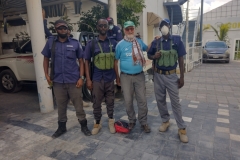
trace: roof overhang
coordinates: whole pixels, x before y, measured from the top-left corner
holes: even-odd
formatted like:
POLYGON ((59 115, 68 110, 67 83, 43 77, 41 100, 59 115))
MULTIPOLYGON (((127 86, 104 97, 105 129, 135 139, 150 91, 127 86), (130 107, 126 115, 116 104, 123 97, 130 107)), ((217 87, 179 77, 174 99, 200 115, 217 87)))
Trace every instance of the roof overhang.
POLYGON ((148 26, 152 25, 156 25, 157 24, 158 25, 162 19, 162 18, 153 12, 147 12, 147 25, 150 25, 148 26))
MULTIPOLYGON (((27 13, 26 6, 26 1, 24 0, 2 0, 0 4, 0 11, 1 9, 4 13, 4 16, 9 16, 23 14, 27 13)), ((61 4, 69 2, 82 1, 80 0, 41 0, 42 3, 42 7, 50 6, 54 5, 61 4)))
POLYGON ((108 5, 108 0, 90 0, 93 1, 102 5, 108 5))

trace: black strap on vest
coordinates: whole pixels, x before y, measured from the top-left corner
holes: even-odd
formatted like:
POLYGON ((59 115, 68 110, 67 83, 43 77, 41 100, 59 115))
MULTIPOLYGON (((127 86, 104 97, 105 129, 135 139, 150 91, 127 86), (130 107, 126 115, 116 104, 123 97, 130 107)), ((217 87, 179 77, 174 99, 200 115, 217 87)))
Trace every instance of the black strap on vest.
POLYGON ((50 75, 50 79, 53 80, 54 78, 54 74, 55 60, 55 50, 56 42, 54 38, 53 41, 51 51, 51 63, 50 64, 51 68, 50 75))
POLYGON ((95 45, 95 37, 93 37, 92 42, 91 51, 91 55, 90 68, 89 66, 90 70, 90 78, 92 81, 94 69, 94 59, 95 45))

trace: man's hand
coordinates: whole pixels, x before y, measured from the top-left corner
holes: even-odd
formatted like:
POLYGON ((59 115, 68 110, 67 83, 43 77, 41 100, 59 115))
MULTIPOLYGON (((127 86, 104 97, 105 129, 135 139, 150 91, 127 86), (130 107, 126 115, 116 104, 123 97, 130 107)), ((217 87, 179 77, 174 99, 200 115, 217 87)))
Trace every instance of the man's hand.
POLYGON ((91 90, 93 89, 93 85, 91 80, 87 80, 87 87, 90 91, 91 90))
POLYGON ((50 87, 51 85, 52 87, 52 81, 49 76, 50 75, 45 75, 47 81, 50 87))
POLYGON ((160 39, 162 37, 158 35, 154 37, 155 41, 157 39, 160 39))
POLYGON ((161 53, 160 52, 156 52, 154 56, 153 55, 153 59, 157 59, 161 57, 161 53))
POLYGON ((179 89, 183 87, 184 85, 184 78, 180 77, 180 79, 178 79, 178 87, 179 89))
POLYGON ((121 86, 120 79, 121 78, 117 78, 116 81, 117 86, 121 86))
POLYGON ((76 87, 79 88, 83 86, 83 79, 80 78, 77 82, 76 87))

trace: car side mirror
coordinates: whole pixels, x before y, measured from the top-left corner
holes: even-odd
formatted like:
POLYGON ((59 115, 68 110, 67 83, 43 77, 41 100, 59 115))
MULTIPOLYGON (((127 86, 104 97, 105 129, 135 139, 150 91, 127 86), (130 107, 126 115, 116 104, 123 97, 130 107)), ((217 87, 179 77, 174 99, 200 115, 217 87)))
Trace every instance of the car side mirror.
POLYGON ((230 46, 227 47, 230 48, 230 46))
POLYGON ((16 53, 21 53, 21 47, 17 47, 15 50, 16 53))

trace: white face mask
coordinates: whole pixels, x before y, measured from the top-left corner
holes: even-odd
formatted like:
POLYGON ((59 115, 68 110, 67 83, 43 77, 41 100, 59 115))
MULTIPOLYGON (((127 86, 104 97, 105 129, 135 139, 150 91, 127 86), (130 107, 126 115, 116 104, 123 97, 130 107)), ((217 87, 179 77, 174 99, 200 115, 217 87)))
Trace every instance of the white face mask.
POLYGON ((169 32, 169 28, 168 27, 164 25, 161 29, 161 31, 162 35, 166 36, 169 32))
POLYGON ((111 26, 110 24, 109 29, 112 30, 114 26, 112 24, 111 26))

